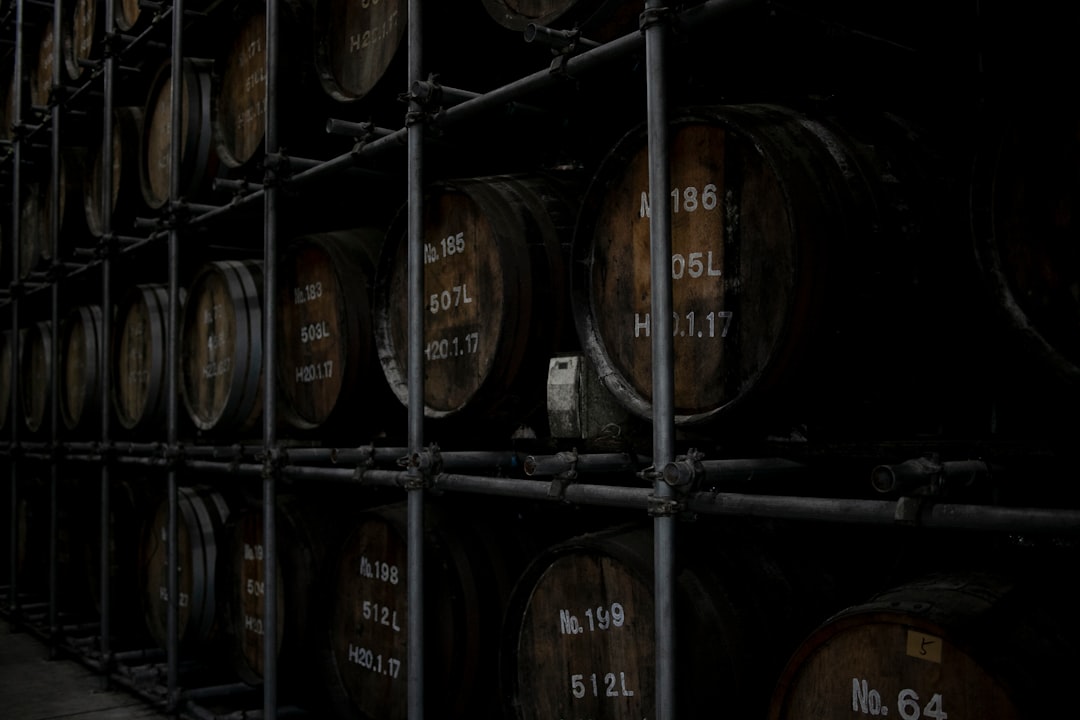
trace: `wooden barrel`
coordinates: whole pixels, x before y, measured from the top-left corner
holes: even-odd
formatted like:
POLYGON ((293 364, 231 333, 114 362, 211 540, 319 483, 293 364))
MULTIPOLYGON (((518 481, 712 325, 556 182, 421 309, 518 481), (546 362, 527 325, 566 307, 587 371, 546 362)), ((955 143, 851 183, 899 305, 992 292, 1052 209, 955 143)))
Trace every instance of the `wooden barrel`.
POLYGON ((148 7, 144 8, 138 0, 117 0, 114 5, 115 22, 116 28, 122 32, 129 32, 140 29, 149 22, 155 11, 148 7))
POLYGON ((118 307, 112 340, 111 381, 113 406, 120 425, 130 431, 143 432, 164 428, 167 398, 166 387, 166 350, 169 295, 167 285, 138 285, 128 292, 118 307))
POLYGON ((100 144, 93 145, 84 176, 84 208, 87 228, 95 237, 99 237, 105 232, 104 219, 104 203, 110 203, 112 229, 125 229, 131 226, 143 202, 141 191, 139 143, 143 129, 143 115, 141 109, 133 107, 117 107, 113 112, 112 151, 113 155, 112 184, 111 192, 106 194, 102 180, 103 176, 102 159, 100 144))
MULTIPOLYGON (((211 117, 211 86, 210 63, 204 60, 185 59, 183 63, 182 130, 183 145, 180 152, 181 163, 179 195, 189 200, 206 190, 217 169, 217 157, 213 145, 213 131, 211 117)), ((151 209, 159 209, 168 202, 172 158, 171 115, 172 68, 169 61, 160 68, 151 85, 144 113, 145 120, 141 151, 141 176, 144 201, 151 209)))
POLYGON ((101 369, 99 355, 102 342, 102 312, 100 306, 82 306, 74 309, 63 325, 59 339, 60 379, 60 412, 65 426, 70 430, 100 427, 101 389, 101 369))
POLYGON ((37 178, 28 178, 22 185, 20 191, 19 276, 24 279, 32 272, 42 269, 45 263, 42 251, 44 245, 51 242, 51 224, 48 220, 46 197, 51 194, 48 190, 48 181, 37 178))
POLYGON ((3 65, 3 83, 0 88, 3 93, 3 101, 0 105, 0 140, 10 141, 13 137, 13 126, 17 120, 15 116, 15 101, 18 94, 23 91, 23 84, 17 83, 12 61, 8 60, 3 65))
POLYGON ((43 110, 48 107, 51 97, 53 77, 55 32, 51 15, 49 19, 41 25, 36 46, 32 46, 34 50, 28 60, 30 67, 29 73, 30 101, 32 106, 43 110))
POLYGON ((383 235, 374 230, 358 229, 346 232, 312 235, 299 238, 288 248, 280 263, 278 310, 278 384, 281 391, 281 410, 288 422, 299 429, 318 428, 347 418, 351 426, 382 404, 385 398, 381 369, 376 356, 371 311, 371 297, 378 251, 383 235))
MULTIPOLYGON (((114 475, 110 478, 109 553, 110 602, 114 638, 125 645, 145 646, 146 630, 142 615, 142 592, 139 566, 142 535, 148 514, 156 509, 151 502, 148 487, 153 487, 154 478, 119 479, 114 475)), ((101 507, 101 482, 91 482, 88 486, 84 511, 88 527, 87 540, 81 543, 81 551, 76 554, 82 565, 94 608, 101 613, 101 542, 100 513, 85 511, 101 507)))
MULTIPOLYGON (((9 427, 7 423, 11 416, 12 364, 15 358, 20 358, 21 341, 17 345, 12 341, 13 336, 11 329, 0 334, 0 431, 9 427)), ((20 341, 25 332, 20 329, 19 335, 20 341)))
POLYGON ((1026 588, 1012 579, 980 574, 937 575, 883 593, 828 620, 807 638, 791 659, 775 689, 769 720, 788 718, 915 718, 978 717, 996 720, 1067 715, 1073 712, 1068 693, 1063 691, 1076 677, 1076 620, 1064 597, 1070 593, 1063 586, 1054 590, 1037 580, 1026 588))
POLYGON ((62 51, 64 73, 69 81, 76 83, 82 80, 88 71, 91 61, 103 59, 104 27, 104 5, 94 0, 76 0, 64 8, 63 44, 62 51))
MULTIPOLYGON (((218 568, 224 541, 224 528, 231 512, 222 494, 207 488, 180 487, 177 498, 177 532, 179 575, 179 612, 178 635, 182 648, 205 648, 214 637, 218 621, 218 568)), ((163 648, 167 643, 169 570, 168 561, 168 501, 161 501, 146 529, 141 546, 140 567, 144 569, 143 591, 145 620, 150 636, 163 648)))
POLYGON ((265 10, 261 7, 247 14, 234 28, 215 97, 213 129, 217 153, 222 163, 231 168, 243 167, 260 156, 265 132, 266 88, 265 56, 266 48, 266 27, 265 10))
POLYGON ((620 0, 498 0, 481 0, 490 17, 504 27, 519 32, 525 30, 528 25, 533 24, 560 29, 579 29, 585 38, 601 42, 607 41, 637 29, 639 16, 644 7, 638 3, 620 0))
POLYGON ((1076 241, 1080 227, 1080 182, 1075 171, 1080 161, 1080 118, 1073 107, 1063 108, 1052 106, 1034 119, 1015 112, 997 114, 976 162, 971 198, 973 244, 979 272, 1006 341, 1003 345, 1022 347, 1029 367, 1076 392, 1080 387, 1080 265, 1077 261, 1076 241))
MULTIPOLYGON (((553 546, 535 559, 516 584, 507 613, 500 678, 506 717, 519 719, 560 718, 601 718, 633 720, 654 716, 656 656, 653 542, 649 527, 632 527, 587 534, 553 546)), ((771 556, 746 539, 731 545, 712 545, 711 557, 680 547, 675 577, 677 708, 680 717, 707 717, 719 711, 738 717, 758 717, 767 707, 770 690, 785 656, 797 642, 792 607, 798 594, 771 556)))
POLYGON ((42 215, 39 224, 42 233, 38 240, 38 255, 46 266, 52 263, 55 253, 53 241, 54 233, 58 241, 61 254, 65 253, 68 248, 84 240, 85 226, 85 216, 82 203, 86 156, 85 148, 62 147, 59 160, 59 181, 54 189, 51 174, 43 180, 44 195, 38 208, 42 215), (56 203, 58 210, 59 227, 54 230, 51 211, 53 202, 54 192, 58 192, 56 203))
MULTIPOLYGON (((901 215, 913 204, 891 196, 904 190, 900 160, 888 171, 878 168, 888 146, 879 137, 878 148, 866 145, 830 123, 778 106, 752 105, 688 109, 676 113, 670 122, 671 218, 675 421, 685 425, 755 413, 761 416, 769 402, 793 404, 826 376, 836 380, 828 405, 856 378, 879 370, 866 362, 846 361, 889 339, 881 330, 895 321, 894 329, 910 326, 916 280, 906 278, 916 241, 904 234, 919 224, 901 215)), ((643 126, 624 137, 602 163, 587 192, 574 239, 573 306, 581 341, 609 390, 629 409, 648 419, 652 411, 652 337, 657 324, 651 314, 649 177, 645 130, 643 126)), ((900 357, 882 358, 892 368, 900 357)), ((896 385, 895 375, 878 386, 896 385)), ((921 366, 912 361, 907 376, 921 366)), ((933 329, 932 312, 925 331, 933 329)))
POLYGON ((38 476, 20 481, 16 500, 15 523, 15 571, 19 588, 24 592, 41 595, 48 592, 48 542, 50 522, 48 515, 48 498, 44 496, 44 483, 38 476))
POLYGON ((254 426, 261 415, 263 391, 262 298, 263 287, 262 262, 217 261, 203 266, 189 285, 187 302, 183 315, 180 346, 180 388, 185 408, 196 427, 204 431, 247 430, 254 426))
POLYGON ((53 336, 51 322, 41 321, 30 326, 22 346, 20 368, 20 397, 25 425, 30 432, 48 431, 53 388, 52 379, 52 350, 53 336))
MULTIPOLYGON (((17 543, 16 569, 20 591, 28 593, 38 601, 48 601, 50 590, 50 556, 53 546, 51 509, 52 503, 52 484, 46 477, 26 473, 29 477, 19 480, 16 521, 17 543)), ((91 605, 90 589, 80 567, 82 546, 88 539, 86 483, 80 478, 65 473, 56 483, 56 532, 55 536, 57 595, 58 609, 62 612, 85 613, 91 605)))
MULTIPOLYGON (((566 270, 562 247, 569 238, 577 206, 566 186, 550 177, 501 176, 446 182, 432 189, 425 202, 424 295, 425 416, 439 419, 469 411, 480 416, 519 418, 536 405, 545 388, 548 361, 563 341, 564 322, 568 326, 566 270)), ((392 226, 381 254, 375 300, 376 339, 382 367, 393 391, 403 403, 407 403, 407 234, 399 221, 392 226)))
MULTIPOLYGON (((407 43, 405 31, 407 27, 408 3, 404 0, 362 0, 356 3, 345 0, 316 0, 314 9, 316 66, 324 89, 334 99, 344 102, 360 100, 371 94, 396 61, 404 52, 407 43)), ((394 89, 400 93, 407 78, 400 77, 402 87, 394 89)))
MULTIPOLYGON (((282 686, 293 690, 310 687, 317 679, 314 663, 321 648, 317 639, 317 613, 323 612, 317 588, 321 587, 329 540, 334 530, 330 525, 331 515, 323 508, 293 496, 280 496, 276 520, 277 538, 277 653, 284 680, 282 686)), ((264 604, 265 600, 264 543, 264 514, 261 507, 251 505, 236 515, 230 523, 229 580, 223 599, 231 632, 233 667, 242 681, 258 685, 263 679, 265 653, 264 604)))
MULTIPOLYGON (((402 720, 406 717, 408 664, 406 654, 408 635, 406 508, 404 503, 371 510, 359 519, 343 545, 337 561, 330 566, 334 586, 328 591, 332 606, 328 609, 330 666, 325 672, 330 698, 341 717, 388 720, 402 720)), ((425 507, 425 597, 439 601, 425 603, 425 702, 446 717, 491 717, 498 639, 509 582, 508 564, 500 546, 477 535, 480 528, 455 520, 436 505, 425 507)))

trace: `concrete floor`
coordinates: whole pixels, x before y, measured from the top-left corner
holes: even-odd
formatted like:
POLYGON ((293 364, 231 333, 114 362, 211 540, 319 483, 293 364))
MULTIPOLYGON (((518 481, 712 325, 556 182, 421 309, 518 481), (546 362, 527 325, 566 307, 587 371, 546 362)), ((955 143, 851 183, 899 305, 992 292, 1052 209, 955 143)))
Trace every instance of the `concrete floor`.
POLYGON ((143 720, 171 717, 154 710, 141 700, 121 690, 102 691, 102 679, 73 660, 48 661, 48 648, 35 636, 26 632, 12 633, 8 622, 0 618, 0 717, 4 720, 143 720))

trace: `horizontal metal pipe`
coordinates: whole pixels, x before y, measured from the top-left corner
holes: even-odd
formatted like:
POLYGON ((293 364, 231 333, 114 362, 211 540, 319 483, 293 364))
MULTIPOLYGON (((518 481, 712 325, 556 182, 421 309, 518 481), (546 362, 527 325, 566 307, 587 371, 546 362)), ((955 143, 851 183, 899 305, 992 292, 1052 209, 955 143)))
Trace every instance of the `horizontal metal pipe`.
POLYGON ((394 132, 394 130, 386 128, 379 127, 369 122, 359 123, 333 118, 327 121, 326 130, 328 134, 347 136, 357 138, 373 138, 384 137, 394 132))
POLYGON ((579 473, 592 472, 636 472, 650 465, 652 459, 639 457, 626 453, 615 453, 579 454, 568 452, 542 456, 529 456, 525 462, 525 473, 530 476, 548 476, 561 474, 573 470, 579 473))
POLYGON ((218 714, 196 703, 190 702, 186 702, 184 708, 184 714, 197 720, 220 720, 218 714))
POLYGON ((247 695, 255 696, 251 685, 240 683, 229 684, 196 688, 185 690, 182 694, 182 699, 196 701, 239 697, 247 695))
POLYGON ((891 524, 896 522, 896 502, 849 499, 813 498, 705 492, 691 495, 686 504, 688 510, 699 513, 721 515, 740 515, 744 516, 810 520, 828 518, 835 522, 874 524, 891 524))
POLYGON ((188 458, 228 460, 246 457, 254 457, 262 452, 262 445, 245 445, 238 444, 226 446, 184 446, 184 455, 188 458))
POLYGON ((128 665, 136 662, 147 663, 159 662, 165 660, 165 651, 160 648, 146 648, 146 649, 127 651, 115 653, 113 656, 117 663, 128 665))
POLYGON ((525 463, 525 458, 514 451, 480 451, 474 452, 452 451, 439 453, 439 459, 444 470, 484 469, 503 468, 522 468, 525 463))
POLYGON ((581 37, 578 31, 555 29, 535 23, 530 23, 524 28, 523 35, 525 42, 530 43, 537 42, 559 51, 563 51, 572 46, 590 49, 599 46, 597 42, 581 37))
POLYGON ((786 478, 805 473, 808 469, 804 464, 783 458, 749 458, 741 459, 706 460, 693 463, 678 461, 668 464, 663 470, 665 481, 674 486, 682 485, 686 479, 686 472, 690 467, 694 467, 694 480, 700 490, 702 485, 717 486, 729 486, 735 484, 757 483, 769 479, 786 478))
POLYGON ((64 460, 76 462, 95 463, 102 462, 103 456, 99 455, 77 454, 67 454, 64 456, 64 460))
POLYGON ((185 467, 191 470, 202 471, 209 471, 224 474, 236 474, 252 476, 260 476, 263 471, 263 464, 216 461, 192 460, 186 460, 184 463, 185 467))
POLYGON ((993 507, 974 505, 950 504, 931 504, 922 510, 920 524, 927 527, 979 530, 991 530, 1036 533, 1058 533, 1071 534, 1080 532, 1080 510, 993 507))
MULTIPOLYGON (((696 493, 688 499, 687 509, 698 513, 869 524, 897 524, 900 503, 893 501, 821 498, 794 496, 768 496, 725 493, 696 493)), ((978 505, 939 504, 924 500, 920 506, 918 499, 901 499, 906 504, 916 503, 916 509, 911 524, 932 528, 1015 531, 1040 533, 1049 532, 1073 533, 1080 532, 1080 511, 1060 509, 1014 508, 978 505)))
POLYGON ((433 480, 434 487, 439 489, 473 493, 486 494, 497 496, 539 500, 552 499, 549 495, 550 483, 541 481, 499 478, 492 478, 455 474, 439 474, 433 480))
POLYGON ((403 447, 398 448, 362 446, 354 448, 286 448, 285 452, 290 463, 327 463, 347 465, 354 464, 363 464, 371 460, 378 462, 393 462, 408 455, 408 449, 403 447))
POLYGON ((933 486, 942 488, 947 487, 970 487, 986 481, 995 473, 990 463, 981 460, 941 461, 929 458, 916 458, 901 463, 889 465, 881 465, 874 468, 871 475, 871 484, 880 493, 907 492, 920 487, 933 486))
POLYGON ((123 465, 136 466, 157 466, 164 467, 166 463, 165 458, 140 457, 120 455, 116 458, 116 462, 123 465))
POLYGON ((309 467, 290 466, 282 470, 283 475, 292 479, 309 480, 320 480, 332 482, 351 483, 360 483, 383 486, 399 486, 403 484, 405 475, 404 471, 372 470, 366 470, 362 471, 343 468, 309 467))

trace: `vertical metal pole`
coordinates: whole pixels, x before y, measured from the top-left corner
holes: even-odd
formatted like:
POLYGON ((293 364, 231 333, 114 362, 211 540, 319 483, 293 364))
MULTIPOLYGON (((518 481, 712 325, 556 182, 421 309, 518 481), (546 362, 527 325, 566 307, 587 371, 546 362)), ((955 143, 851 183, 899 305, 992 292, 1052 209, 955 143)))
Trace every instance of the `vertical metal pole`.
MULTIPOLYGON (((410 97, 408 135, 408 310, 409 316, 408 403, 409 447, 414 454, 419 453, 423 446, 424 392, 423 357, 423 221, 423 157, 424 123, 419 119, 423 108, 417 100, 410 97)), ((407 648, 408 676, 408 720, 424 720, 424 620, 423 553, 424 499, 423 482, 418 482, 410 486, 408 495, 407 518, 408 643, 407 648)), ((422 78, 422 0, 408 0, 408 71, 409 85, 422 78)))
MULTIPOLYGON (((172 462, 168 471, 168 541, 167 545, 168 583, 167 644, 168 670, 168 708, 175 711, 179 700, 179 575, 177 519, 177 468, 172 462)), ((178 412, 179 310, 179 229, 174 219, 170 226, 168 242, 168 291, 169 295, 167 359, 167 443, 170 455, 175 462, 178 452, 178 412)), ((170 102, 171 118, 170 178, 169 187, 170 209, 175 211, 179 199, 181 183, 181 167, 183 91, 183 36, 184 0, 173 0, 171 82, 170 102)))
MULTIPOLYGON (((276 525, 277 465, 272 455, 277 453, 276 429, 277 403, 276 369, 277 353, 277 256, 277 201, 278 191, 275 179, 268 178, 264 196, 264 360, 264 453, 267 460, 263 489, 264 542, 263 567, 265 585, 264 604, 264 670, 263 674, 264 716, 268 720, 277 720, 277 556, 276 525)), ((278 0, 266 0, 266 67, 265 152, 277 154, 279 149, 277 137, 279 8, 278 0)))
MULTIPOLYGON (((17 129, 14 135, 12 210, 12 239, 11 245, 12 269, 12 334, 14 346, 11 366, 10 419, 12 449, 17 452, 18 442, 19 373, 18 369, 21 344, 19 339, 20 251, 21 219, 21 176, 22 146, 21 131, 17 129)), ((11 463, 11 509, 10 584, 9 588, 11 617, 16 623, 19 613, 18 590, 18 457, 16 453, 11 463)), ((16 38, 14 70, 15 74, 13 112, 16 125, 22 125, 24 111, 22 99, 23 91, 24 0, 16 0, 16 38)))
MULTIPOLYGON (((61 190, 61 109, 57 94, 61 83, 61 26, 62 20, 60 0, 53 0, 53 46, 51 130, 51 180, 52 196, 49 211, 50 215, 52 254, 54 266, 60 263, 60 223, 59 202, 61 190)), ((58 611, 58 484, 59 478, 58 455, 54 452, 50 464, 50 549, 49 572, 49 616, 51 645, 50 653, 55 654, 60 629, 58 611)), ((58 351, 60 286, 56 277, 51 285, 51 325, 52 341, 50 345, 51 383, 50 402, 50 436, 54 450, 59 440, 59 355, 58 351)))
MULTIPOLYGON (((653 369, 653 455, 655 467, 662 468, 674 459, 674 357, 672 333, 671 233, 671 210, 668 192, 670 185, 667 139, 667 100, 664 72, 667 26, 659 20, 664 10, 662 0, 647 0, 644 19, 646 45, 649 181, 652 210, 650 222, 651 252, 651 312, 655 327, 652 337, 653 369)), ((675 698, 674 529, 674 518, 660 513, 654 520, 656 682, 656 720, 673 720, 675 716, 675 698)), ((655 482, 655 495, 660 498, 672 497, 673 491, 659 476, 655 482)))
MULTIPOLYGON (((111 190, 113 182, 113 145, 112 141, 116 62, 115 0, 105 0, 106 33, 107 37, 103 79, 103 132, 101 152, 101 176, 102 197, 96 199, 101 205, 103 230, 106 238, 112 238, 112 213, 111 190)), ((101 468, 100 509, 100 642, 103 685, 107 687, 112 666, 111 627, 111 488, 109 454, 101 468)), ((112 330, 112 241, 106 240, 107 245, 102 264, 102 319, 98 358, 101 388, 101 446, 108 451, 111 443, 111 401, 110 342, 112 330)))

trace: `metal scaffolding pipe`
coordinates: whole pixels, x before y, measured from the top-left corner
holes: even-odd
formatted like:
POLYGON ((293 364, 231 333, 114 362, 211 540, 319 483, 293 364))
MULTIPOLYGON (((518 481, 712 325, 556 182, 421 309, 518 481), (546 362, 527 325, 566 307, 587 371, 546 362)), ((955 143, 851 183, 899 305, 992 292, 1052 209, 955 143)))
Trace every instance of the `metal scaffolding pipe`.
MULTIPOLYGON (((407 374, 408 400, 408 441, 411 454, 420 454, 424 442, 423 431, 424 413, 423 302, 424 280, 423 243, 424 204, 423 199, 424 107, 415 96, 410 96, 406 127, 408 142, 408 261, 407 278, 408 300, 408 365, 407 374)), ((409 611, 407 621, 407 716, 409 720, 423 720, 425 713, 424 621, 425 609, 424 580, 424 470, 411 463, 409 469, 407 505, 407 599, 409 611)), ((408 0, 408 85, 423 79, 423 0, 408 0)))
MULTIPOLYGON (((12 290, 11 313, 13 353, 10 374, 11 381, 9 422, 12 448, 18 448, 18 408, 19 402, 18 363, 14 361, 21 347, 19 339, 19 287, 20 282, 21 190, 21 173, 23 142, 16 131, 14 145, 12 191, 12 231, 11 254, 12 290)), ((10 488, 11 500, 10 515, 11 523, 9 603, 12 617, 17 621, 19 614, 18 585, 18 461, 13 457, 10 469, 10 488)), ((14 77, 21 80, 17 85, 20 89, 23 75, 24 27, 25 0, 16 0, 16 32, 14 77)), ((23 117, 22 91, 15 93, 12 106, 16 125, 21 125, 23 117)))
MULTIPOLYGON (((590 73, 642 49, 645 42, 641 32, 634 32, 567 59, 562 73, 556 74, 546 68, 442 111, 438 123, 443 127, 465 122, 483 114, 500 110, 505 106, 533 93, 545 90, 565 81, 565 77, 590 73)), ((408 127, 367 143, 362 147, 331 159, 319 166, 292 176, 290 182, 295 186, 352 167, 359 158, 374 157, 392 148, 399 148, 407 139, 408 127)), ((689 9, 678 15, 678 24, 687 32, 699 32, 731 12, 759 3, 763 0, 710 0, 700 5, 689 9)))
MULTIPOLYGON (((647 0, 641 22, 645 38, 646 60, 647 126, 649 170, 649 194, 652 210, 650 217, 651 310, 654 326, 652 337, 652 404, 653 454, 657 467, 664 467, 674 460, 674 354, 672 333, 671 224, 671 206, 668 190, 671 184, 668 151, 667 93, 665 75, 668 11, 661 0, 647 0)), ((656 720, 675 720, 676 635, 674 582, 675 553, 675 517, 669 513, 658 513, 654 519, 654 555, 656 710, 656 720)), ((675 497, 674 490, 658 473, 653 482, 657 498, 668 499, 675 497)))
MULTIPOLYGON (((177 708, 179 699, 179 624, 178 492, 176 468, 170 466, 167 476, 168 526, 167 553, 168 579, 167 622, 168 684, 168 707, 171 712, 177 708)), ((167 401, 166 407, 167 442, 170 453, 177 453, 179 411, 178 402, 179 320, 179 257, 180 229, 173 223, 168 233, 168 292, 166 372, 167 401)), ((170 105, 170 143, 169 206, 172 211, 180 201, 183 136, 183 36, 184 0, 173 0, 170 105)))
MULTIPOLYGON (((111 546, 111 480, 109 462, 104 462, 101 469, 100 506, 99 526, 100 530, 100 619, 101 625, 100 646, 103 687, 108 687, 111 668, 114 663, 111 634, 112 605, 111 546)), ((98 366, 103 369, 100 375, 100 414, 101 448, 109 448, 111 443, 111 374, 108 370, 110 339, 112 335, 112 243, 107 246, 101 263, 102 311, 101 340, 98 345, 98 366)), ((101 143, 101 188, 113 187, 113 145, 112 140, 114 119, 116 66, 115 48, 110 46, 107 50, 103 65, 103 127, 101 143)), ((106 237, 112 236, 112 202, 106 202, 104 195, 99 199, 103 230, 106 237)), ((107 18, 115 18, 115 0, 105 0, 104 11, 107 18)))
POLYGON ((408 476, 406 471, 374 470, 367 470, 363 471, 340 468, 310 467, 300 467, 292 466, 283 469, 283 474, 293 479, 299 479, 318 480, 343 483, 362 483, 366 485, 372 485, 388 487, 403 487, 408 476))
POLYGON ((579 454, 575 452, 562 452, 554 455, 540 456, 528 456, 525 461, 524 468, 526 475, 531 477, 556 475, 573 472, 579 475, 587 473, 635 473, 652 464, 651 459, 636 456, 629 453, 615 453, 579 454))
MULTIPOLYGON (((278 185, 267 178, 264 207, 264 284, 263 333, 264 337, 263 372, 264 385, 263 432, 265 467, 263 482, 264 553, 262 562, 265 585, 263 635, 263 707, 266 719, 277 719, 278 664, 277 660, 278 604, 276 505, 277 501, 277 440, 275 423, 277 418, 277 346, 278 220, 277 207, 278 185)), ((267 0, 266 11, 265 151, 268 156, 278 154, 279 4, 277 0, 267 0)))
MULTIPOLYGON (((57 36, 52 45, 53 55, 51 86, 51 159, 50 182, 52 194, 49 210, 51 226, 51 237, 38 239, 51 243, 52 262, 57 265, 60 261, 60 220, 59 201, 61 193, 61 106, 54 94, 60 89, 62 60, 61 50, 62 44, 57 36)), ((60 634, 58 603, 58 519, 59 467, 54 458, 50 468, 50 530, 49 553, 49 620, 50 654, 55 656, 56 647, 60 634)), ((59 311, 60 297, 60 283, 54 280, 51 287, 51 306, 50 310, 52 341, 49 346, 51 391, 49 395, 50 441, 55 447, 59 434, 59 349, 60 327, 59 311)), ((61 3, 57 1, 52 4, 54 32, 59 36, 62 25, 61 3)))

